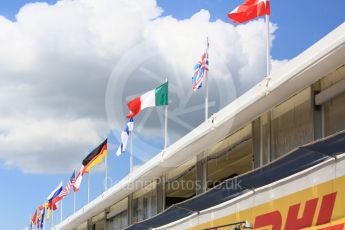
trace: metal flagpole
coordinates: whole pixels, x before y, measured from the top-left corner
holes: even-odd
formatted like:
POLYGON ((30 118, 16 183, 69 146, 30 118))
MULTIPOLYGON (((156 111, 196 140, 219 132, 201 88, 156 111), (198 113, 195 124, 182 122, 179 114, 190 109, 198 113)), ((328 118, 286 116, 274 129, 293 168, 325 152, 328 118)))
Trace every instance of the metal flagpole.
POLYGON ((130 133, 130 172, 132 172, 133 168, 133 129, 130 133))
POLYGON ((63 209, 63 200, 61 200, 60 204, 61 202, 60 213, 60 224, 62 221, 62 217, 63 213, 62 215, 63 209))
POLYGON ((104 180, 105 192, 107 189, 108 185, 107 184, 108 170, 107 162, 108 154, 105 156, 104 162, 105 166, 105 182, 104 180))
POLYGON ((76 208, 76 192, 73 191, 73 208, 75 214, 76 208))
POLYGON ((90 198, 90 180, 91 168, 88 173, 88 181, 87 185, 88 183, 87 190, 87 198, 89 204, 90 198))
POLYGON ((35 228, 33 224, 32 223, 32 218, 33 217, 29 216, 29 220, 30 220, 29 226, 30 226, 28 230, 33 230, 35 228))
MULTIPOLYGON (((164 149, 166 149, 168 144, 168 135, 167 131, 168 123, 168 105, 166 105, 165 108, 165 125, 164 140, 164 149)), ((168 82, 168 80, 166 77, 166 82, 168 82)), ((168 103, 169 105, 169 102, 168 103)))
MULTIPOLYGON (((54 212, 55 211, 51 210, 51 228, 52 228, 54 220, 54 212)), ((45 227, 45 224, 44 225, 45 227)))
MULTIPOLYGON (((205 74, 205 121, 207 121, 208 117, 208 69, 205 74)), ((208 49, 209 45, 208 36, 207 39, 207 52, 206 50, 207 54, 205 55, 208 55, 208 49)))
POLYGON ((204 74, 206 74, 205 79, 205 121, 207 121, 208 117, 208 71, 204 74))
POLYGON ((266 89, 268 89, 268 85, 270 80, 270 61, 271 63, 270 56, 270 34, 269 21, 269 15, 266 14, 266 33, 267 31, 266 38, 266 89))

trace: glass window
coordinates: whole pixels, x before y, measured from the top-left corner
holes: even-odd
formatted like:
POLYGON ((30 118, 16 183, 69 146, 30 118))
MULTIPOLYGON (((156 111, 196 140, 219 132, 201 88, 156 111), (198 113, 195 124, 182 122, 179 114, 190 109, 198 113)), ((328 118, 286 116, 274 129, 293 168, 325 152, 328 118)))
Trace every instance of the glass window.
POLYGON ((175 169, 170 171, 167 175, 166 179, 165 188, 165 208, 167 208, 174 204, 181 202, 195 196, 196 192, 196 169, 195 165, 196 163, 195 159, 194 159, 175 169))
POLYGON ((345 130, 345 93, 342 93, 342 94, 331 99, 331 100, 324 104, 324 132, 325 136, 327 136, 335 133, 339 131, 345 130))
POLYGON ((252 169, 253 162, 252 147, 252 126, 253 125, 249 124, 235 133, 229 136, 223 140, 213 147, 209 149, 208 164, 208 188, 212 188, 223 181, 249 171, 252 169))
POLYGON ((272 109, 271 118, 271 156, 273 160, 287 153, 297 147, 310 142, 314 139, 313 128, 313 107, 311 99, 311 89, 307 88, 298 94, 294 96, 272 109))
POLYGON ((133 194, 132 206, 133 212, 133 223, 141 221, 151 217, 157 214, 157 196, 156 183, 151 183, 151 184, 133 194))
MULTIPOLYGON (((345 129, 345 108, 344 104, 345 98, 345 91, 344 93, 339 94, 323 104, 323 115, 324 127, 323 125, 324 136, 328 136, 337 132, 345 129)), ((340 82, 345 80, 345 65, 343 65, 320 80, 321 92, 337 84, 341 84, 340 82)))
POLYGON ((127 214, 128 214, 127 210, 118 214, 112 218, 108 221, 109 230, 120 230, 126 228, 128 225, 128 218, 127 214))

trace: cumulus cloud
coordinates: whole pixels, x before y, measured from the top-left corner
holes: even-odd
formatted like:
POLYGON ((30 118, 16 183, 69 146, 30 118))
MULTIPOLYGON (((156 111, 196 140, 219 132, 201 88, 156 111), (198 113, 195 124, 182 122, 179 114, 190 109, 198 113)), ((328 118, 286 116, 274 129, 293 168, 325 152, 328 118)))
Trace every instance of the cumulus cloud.
MULTIPOLYGON (((0 16, 0 109, 0 157, 8 167, 17 167, 26 172, 38 173, 43 172, 63 172, 76 168, 85 154, 101 140, 112 129, 120 131, 125 121, 124 116, 127 112, 125 101, 155 87, 167 78, 170 84, 169 127, 169 140, 171 144, 203 121, 203 90, 196 93, 192 92, 190 83, 194 65, 205 49, 206 37, 210 38, 210 75, 209 79, 210 103, 210 113, 216 112, 263 78, 265 71, 265 24, 261 19, 236 27, 220 20, 211 23, 209 12, 204 9, 187 19, 179 20, 171 16, 161 17, 163 11, 154 0, 62 0, 53 5, 42 3, 33 3, 23 6, 18 13, 14 22, 0 16)), ((136 129, 143 143, 149 145, 162 137, 163 109, 147 109, 136 120, 136 129)), ((282 63, 273 61, 275 69, 282 63)), ((272 36, 277 28, 272 24, 272 36)))

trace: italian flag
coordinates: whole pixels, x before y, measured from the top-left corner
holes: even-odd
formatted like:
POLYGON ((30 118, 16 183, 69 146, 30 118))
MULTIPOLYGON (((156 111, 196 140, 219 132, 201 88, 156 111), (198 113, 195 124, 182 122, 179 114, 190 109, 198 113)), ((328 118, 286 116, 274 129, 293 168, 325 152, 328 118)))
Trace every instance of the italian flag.
POLYGON ((165 82, 165 83, 154 89, 150 91, 149 91, 142 95, 132 100, 128 103, 128 107, 131 113, 127 115, 128 118, 132 118, 135 116, 142 110, 149 107, 161 106, 168 105, 168 82, 165 82))

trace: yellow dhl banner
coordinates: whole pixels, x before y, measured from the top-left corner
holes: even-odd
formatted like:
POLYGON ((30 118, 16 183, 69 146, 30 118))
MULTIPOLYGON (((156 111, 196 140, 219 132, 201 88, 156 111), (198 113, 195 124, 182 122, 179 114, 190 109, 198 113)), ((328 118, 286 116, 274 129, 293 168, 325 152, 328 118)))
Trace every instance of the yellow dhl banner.
POLYGON ((220 230, 231 229, 231 227, 217 227, 246 220, 253 224, 255 229, 284 230, 308 229, 333 230, 337 230, 344 229, 345 217, 345 175, 338 178, 300 191, 245 210, 199 225, 189 229, 192 230, 209 229, 220 230))

